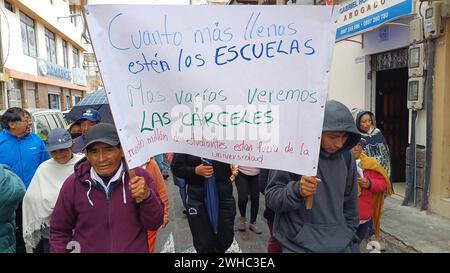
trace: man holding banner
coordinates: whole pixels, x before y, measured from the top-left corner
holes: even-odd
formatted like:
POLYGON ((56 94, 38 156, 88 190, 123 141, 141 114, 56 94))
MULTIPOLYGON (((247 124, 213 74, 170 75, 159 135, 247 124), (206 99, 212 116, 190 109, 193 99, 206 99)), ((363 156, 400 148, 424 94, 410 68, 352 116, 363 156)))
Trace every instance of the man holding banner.
POLYGON ((82 149, 86 151, 86 157, 75 165, 75 171, 64 183, 59 194, 51 219, 50 228, 50 238, 51 252, 67 252, 74 246, 76 252, 121 252, 148 253, 147 230, 157 230, 163 222, 164 206, 159 196, 154 182, 146 171, 139 167, 134 169, 136 176, 131 179, 127 173, 123 161, 123 153, 115 127, 111 124, 99 123, 91 128, 86 136, 86 146, 82 149))
POLYGON ((266 205, 275 211, 275 215, 273 227, 273 233, 276 239, 281 243, 283 252, 343 252, 350 253, 356 230, 359 224, 359 220, 356 164, 350 153, 351 148, 359 142, 361 136, 355 125, 351 114, 347 107, 336 101, 327 101, 325 109, 317 176, 303 176, 283 171, 271 171, 266 191, 266 205), (314 203, 311 209, 306 206, 307 198, 311 198, 314 195, 314 203))
POLYGON ((197 252, 224 252, 232 243, 234 234, 233 227, 236 210, 230 180, 230 164, 259 168, 275 169, 315 176, 319 157, 319 150, 324 108, 327 95, 329 74, 335 38, 337 11, 331 7, 318 7, 293 5, 289 7, 249 6, 232 6, 225 8, 203 6, 89 5, 86 9, 86 19, 114 118, 127 162, 130 167, 140 166, 151 156, 171 151, 176 153, 172 170, 174 175, 185 179, 188 186, 188 219, 197 252), (215 200, 211 184, 216 184, 219 203, 218 230, 215 234, 216 218, 207 204, 205 195, 215 200), (212 159, 212 166, 205 166, 200 158, 212 159))

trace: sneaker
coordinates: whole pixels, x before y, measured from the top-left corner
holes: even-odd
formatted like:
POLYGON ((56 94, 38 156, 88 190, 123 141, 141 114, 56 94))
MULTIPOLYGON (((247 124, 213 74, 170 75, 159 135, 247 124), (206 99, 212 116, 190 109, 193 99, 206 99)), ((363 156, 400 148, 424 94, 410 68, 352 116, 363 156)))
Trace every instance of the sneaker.
POLYGON ((381 251, 381 247, 379 242, 375 240, 371 240, 371 241, 367 243, 366 249, 368 253, 380 253, 381 251))
POLYGON ((244 217, 240 217, 238 225, 238 230, 241 231, 246 231, 246 219, 244 217))
POLYGON ((255 233, 257 234, 261 234, 262 232, 256 225, 256 223, 253 223, 249 225, 249 229, 255 233))

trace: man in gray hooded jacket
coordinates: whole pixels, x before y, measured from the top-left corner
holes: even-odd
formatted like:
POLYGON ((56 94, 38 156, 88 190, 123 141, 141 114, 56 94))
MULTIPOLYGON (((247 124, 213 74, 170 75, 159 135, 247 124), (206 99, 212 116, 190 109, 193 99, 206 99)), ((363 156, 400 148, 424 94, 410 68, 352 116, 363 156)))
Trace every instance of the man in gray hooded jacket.
POLYGON ((357 173, 355 161, 352 157, 350 149, 359 141, 361 136, 356 127, 351 114, 347 107, 338 101, 327 101, 325 110, 317 177, 303 176, 283 171, 270 171, 269 180, 265 193, 267 206, 275 211, 273 233, 276 239, 281 243, 283 252, 351 252, 351 247, 359 221, 357 181, 357 173), (313 206, 311 210, 306 210, 305 201, 308 196, 314 196, 313 206))

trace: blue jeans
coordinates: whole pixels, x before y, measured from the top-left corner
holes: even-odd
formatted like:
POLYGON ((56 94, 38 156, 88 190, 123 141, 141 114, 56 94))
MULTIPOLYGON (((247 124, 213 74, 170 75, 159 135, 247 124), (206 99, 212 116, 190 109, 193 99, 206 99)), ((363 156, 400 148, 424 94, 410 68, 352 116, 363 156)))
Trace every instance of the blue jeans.
POLYGON ((187 194, 186 191, 186 185, 185 180, 174 175, 173 177, 174 183, 175 185, 179 187, 179 191, 182 202, 185 209, 187 208, 186 201, 187 194))
POLYGON ((368 231, 370 225, 371 225, 372 221, 371 220, 359 225, 356 231, 356 236, 357 234, 358 239, 353 245, 352 249, 352 253, 360 253, 360 244, 361 242, 364 238, 368 231))
POLYGON ((158 165, 160 169, 163 176, 168 176, 169 174, 170 167, 166 157, 165 154, 160 154, 155 156, 154 157, 154 158, 158 165))
POLYGON ((369 228, 369 237, 373 237, 371 236, 375 235, 375 230, 373 225, 373 221, 372 219, 368 222, 370 223, 369 228))

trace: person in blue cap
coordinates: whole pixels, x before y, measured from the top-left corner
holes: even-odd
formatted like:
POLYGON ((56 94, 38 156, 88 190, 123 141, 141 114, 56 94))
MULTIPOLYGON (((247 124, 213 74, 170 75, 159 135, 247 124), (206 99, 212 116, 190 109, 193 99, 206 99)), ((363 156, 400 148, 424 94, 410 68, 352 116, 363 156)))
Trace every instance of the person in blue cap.
POLYGON ((73 142, 72 151, 75 153, 81 153, 85 143, 85 136, 90 128, 97 124, 101 122, 101 116, 99 112, 97 110, 93 109, 87 109, 87 110, 83 112, 80 116, 75 122, 75 123, 79 123, 81 127, 81 131, 82 135, 74 139, 73 142))

